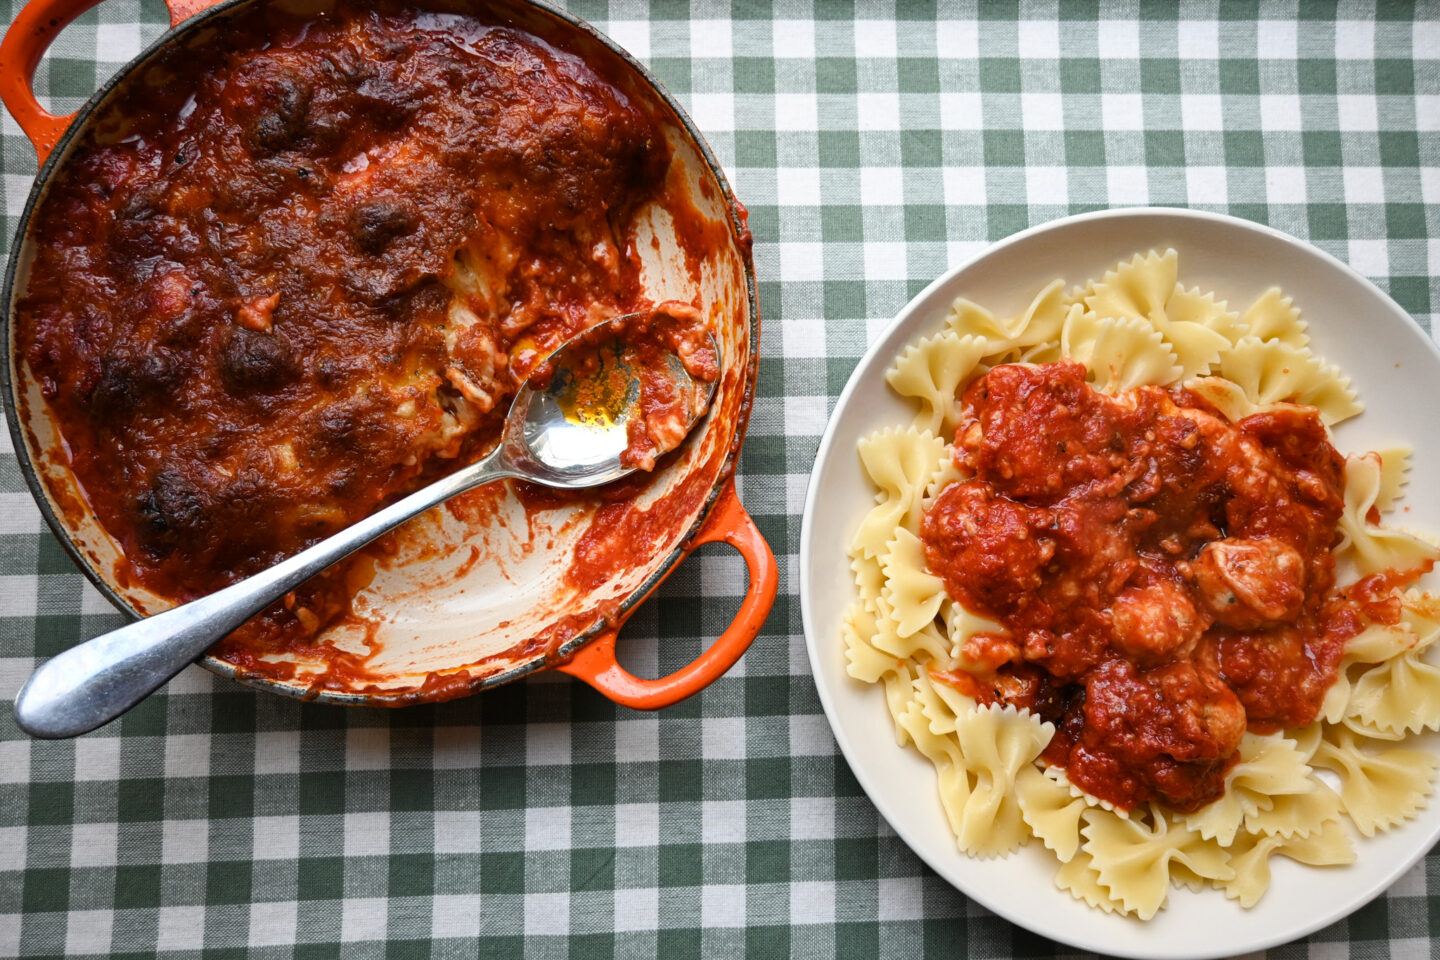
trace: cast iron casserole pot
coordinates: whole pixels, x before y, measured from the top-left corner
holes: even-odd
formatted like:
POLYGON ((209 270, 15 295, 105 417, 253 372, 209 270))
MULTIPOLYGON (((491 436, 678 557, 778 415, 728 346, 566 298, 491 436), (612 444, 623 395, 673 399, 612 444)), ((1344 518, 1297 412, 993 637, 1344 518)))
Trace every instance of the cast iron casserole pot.
MULTIPOLYGON (((345 705, 396 706, 466 695, 551 666, 582 679, 619 704, 642 709, 664 707, 692 694, 721 676, 748 648, 773 604, 779 578, 773 554, 735 494, 733 473, 749 415, 758 367, 759 311, 746 217, 701 134, 657 80, 623 50, 585 23, 533 0, 420 0, 411 6, 447 14, 483 10, 486 19, 516 26, 560 49, 602 66, 632 100, 643 104, 662 129, 671 154, 665 183, 682 185, 686 216, 703 222, 680 243, 678 213, 650 202, 631 218, 644 295, 653 300, 697 301, 721 349, 721 374, 710 414, 628 505, 634 540, 602 573, 567 579, 585 535, 617 520, 594 501, 578 501, 536 514, 504 487, 479 511, 433 511, 404 529, 369 583, 352 598, 352 613, 320 631, 314 652, 280 651, 242 667, 209 653, 200 662, 211 671, 275 693, 345 705), (615 635, 634 609, 696 546, 725 541, 743 554, 750 580, 735 620, 699 658, 674 673, 654 680, 635 677, 615 661, 615 635), (350 667, 337 674, 324 651, 341 655, 350 667)), ((35 252, 35 211, 96 120, 166 52, 197 50, 250 9, 271 4, 291 13, 327 10, 328 0, 169 0, 173 27, 97 92, 77 114, 58 118, 39 106, 30 85, 45 49, 63 27, 98 0, 31 0, 0 43, 0 97, 35 146, 41 167, 21 218, 4 279, 5 363, 0 368, 7 419, 25 478, 51 530, 104 596, 129 616, 144 616, 173 604, 126 577, 124 553, 102 528, 70 469, 65 443, 34 374, 17 345, 17 304, 24 297, 35 252)))

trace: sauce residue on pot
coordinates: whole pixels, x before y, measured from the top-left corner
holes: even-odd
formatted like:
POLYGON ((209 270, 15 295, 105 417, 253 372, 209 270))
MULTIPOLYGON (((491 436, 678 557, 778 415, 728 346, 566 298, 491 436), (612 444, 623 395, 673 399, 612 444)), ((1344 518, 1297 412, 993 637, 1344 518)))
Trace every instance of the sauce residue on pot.
MULTIPOLYGON (((17 313, 17 341, 68 447, 71 470, 97 517, 124 553, 125 578, 175 601, 192 599, 267 567, 405 493, 489 452, 517 385, 561 342, 604 319, 648 308, 631 226, 637 211, 676 193, 664 129, 621 79, 517 26, 461 14, 440 18, 399 3, 340 0, 323 16, 291 16, 268 4, 245 9, 204 40, 174 46, 130 80, 57 174, 34 219, 35 261, 17 313)), ((315 634, 348 615, 354 587, 343 564, 317 577, 246 625, 212 651, 243 670, 279 676, 268 656, 285 650, 313 654, 315 634)), ((692 204, 676 218, 681 245, 708 236, 692 204)), ((653 467, 645 444, 636 440, 635 461, 653 467)))

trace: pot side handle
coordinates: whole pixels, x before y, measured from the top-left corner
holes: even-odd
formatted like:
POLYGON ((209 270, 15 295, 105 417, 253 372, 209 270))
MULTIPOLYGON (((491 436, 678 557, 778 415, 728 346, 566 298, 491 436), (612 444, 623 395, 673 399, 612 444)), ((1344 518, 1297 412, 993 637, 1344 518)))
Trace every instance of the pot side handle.
MULTIPOLYGON (((34 74, 46 50, 63 29, 77 17, 98 4, 101 0, 32 0, 22 8, 0 42, 0 99, 34 145, 39 163, 43 164, 73 119, 74 114, 59 116, 51 113, 41 106, 33 92, 34 74)), ((166 0, 173 26, 194 14, 214 4, 219 0, 166 0)))
POLYGON ((685 556, 704 543, 725 542, 736 548, 746 560, 749 581, 747 591, 735 618, 717 640, 694 661, 672 674, 654 679, 638 678, 619 665, 615 652, 617 630, 607 631, 581 648, 570 661, 555 668, 583 680, 612 701, 634 709, 651 710, 669 706, 691 696, 719 678, 735 664, 757 636, 774 603, 778 587, 778 570, 774 554, 738 498, 732 478, 726 485, 703 528, 686 547, 685 556))

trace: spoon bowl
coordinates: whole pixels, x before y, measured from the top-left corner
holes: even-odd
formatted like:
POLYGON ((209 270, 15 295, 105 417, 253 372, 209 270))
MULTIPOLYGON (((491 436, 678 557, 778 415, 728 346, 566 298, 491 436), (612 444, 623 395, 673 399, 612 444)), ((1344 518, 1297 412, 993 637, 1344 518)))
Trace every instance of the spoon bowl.
MULTIPOLYGON (((630 314, 596 325, 563 344, 523 386, 511 406, 501 444, 508 462, 526 479, 560 489, 581 489, 611 483, 637 469, 626 457, 632 432, 646 415, 642 407, 642 359, 614 329, 641 314, 630 314)), ((708 408, 718 378, 705 381, 692 377, 676 354, 663 355, 665 380, 677 385, 687 433, 708 408)), ((718 354, 716 342, 710 337, 709 348, 718 354)))
MULTIPOLYGON (((585 489, 618 480, 638 468, 636 437, 646 440, 657 457, 676 447, 705 414, 718 379, 698 380, 675 353, 641 354, 623 334, 626 322, 645 315, 631 314, 601 322, 561 345, 521 387, 511 404, 499 443, 486 457, 411 494, 260 573, 211 594, 82 643, 54 657, 38 668, 19 692, 14 710, 18 726, 34 737, 50 739, 80 736, 116 718, 161 686, 213 644, 309 578, 414 517, 460 493, 505 478, 523 479, 559 489, 585 489), (683 431, 649 431, 654 401, 644 391, 658 387, 671 402, 667 409, 678 412, 683 431)), ((708 349, 718 358, 718 345, 708 333, 708 349)))

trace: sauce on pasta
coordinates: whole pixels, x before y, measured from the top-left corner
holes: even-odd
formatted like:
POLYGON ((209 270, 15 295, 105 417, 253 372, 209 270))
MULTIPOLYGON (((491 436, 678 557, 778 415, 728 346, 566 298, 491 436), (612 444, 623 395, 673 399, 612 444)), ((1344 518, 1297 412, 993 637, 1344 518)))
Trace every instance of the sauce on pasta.
POLYGON ((1355 601, 1336 593, 1333 551, 1343 506, 1344 466, 1314 408, 1282 405, 1231 424, 1184 391, 1143 387, 1107 397, 1088 386, 1083 365, 999 365, 968 386, 955 442, 956 459, 974 478, 945 488, 922 519, 926 562, 958 602, 1001 623, 1007 632, 976 634, 963 651, 973 668, 935 675, 977 699, 1029 708, 1057 726, 1043 760, 1064 766, 1072 783, 1122 809, 1158 799, 1180 812, 1192 811, 1218 798, 1245 729, 1267 732, 1309 724, 1333 681, 1346 640, 1358 631, 1355 601))

